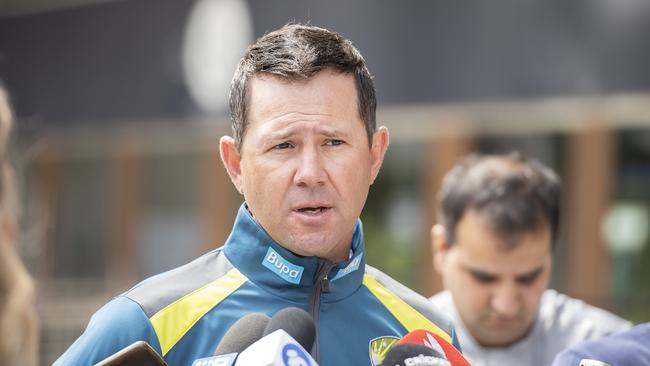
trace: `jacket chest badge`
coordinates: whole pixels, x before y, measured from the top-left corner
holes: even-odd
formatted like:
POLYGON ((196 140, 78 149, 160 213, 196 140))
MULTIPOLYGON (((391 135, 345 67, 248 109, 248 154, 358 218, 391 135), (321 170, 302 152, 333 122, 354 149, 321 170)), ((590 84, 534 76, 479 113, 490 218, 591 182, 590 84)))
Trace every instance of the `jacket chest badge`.
POLYGON ((385 357, 387 352, 392 346, 395 343, 400 339, 394 336, 384 336, 372 339, 369 343, 369 353, 371 361, 372 366, 377 366, 381 364, 385 357))

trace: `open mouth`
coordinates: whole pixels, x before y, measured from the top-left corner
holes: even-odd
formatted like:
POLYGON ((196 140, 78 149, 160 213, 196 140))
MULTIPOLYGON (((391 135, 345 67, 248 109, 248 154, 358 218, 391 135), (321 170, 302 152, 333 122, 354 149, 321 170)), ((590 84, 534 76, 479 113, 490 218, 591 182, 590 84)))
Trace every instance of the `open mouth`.
POLYGON ((317 207, 306 207, 297 209, 298 212, 307 214, 314 215, 321 213, 329 209, 328 207, 319 206, 317 207))

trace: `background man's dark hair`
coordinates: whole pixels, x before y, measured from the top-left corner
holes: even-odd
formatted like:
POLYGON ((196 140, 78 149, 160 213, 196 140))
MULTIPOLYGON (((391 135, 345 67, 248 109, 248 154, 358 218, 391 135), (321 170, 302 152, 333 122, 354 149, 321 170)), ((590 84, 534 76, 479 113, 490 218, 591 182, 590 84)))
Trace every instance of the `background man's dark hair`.
POLYGON ((359 114, 365 125, 370 145, 376 128, 376 96, 373 82, 364 60, 360 53, 352 44, 337 33, 313 26, 297 24, 288 24, 278 30, 264 35, 247 49, 235 72, 231 85, 229 102, 235 142, 238 149, 241 148, 247 125, 248 93, 250 79, 257 74, 264 73, 290 80, 305 80, 325 69, 331 69, 354 76, 357 90, 359 114))
POLYGON ((445 176, 439 199, 439 217, 445 228, 449 245, 453 245, 456 239, 455 232, 458 223, 466 212, 473 209, 487 219, 494 233, 504 240, 506 249, 516 246, 521 235, 542 230, 547 224, 551 232, 551 239, 554 247, 557 240, 559 221, 560 183, 556 173, 535 160, 527 160, 517 152, 506 155, 472 155, 462 160, 445 176))

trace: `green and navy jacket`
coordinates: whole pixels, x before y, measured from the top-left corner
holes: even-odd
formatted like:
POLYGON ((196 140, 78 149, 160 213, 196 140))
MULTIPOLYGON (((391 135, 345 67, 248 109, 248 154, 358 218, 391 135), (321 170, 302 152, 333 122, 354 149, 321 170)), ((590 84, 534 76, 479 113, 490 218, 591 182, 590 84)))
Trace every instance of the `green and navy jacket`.
POLYGON ((250 312, 260 312, 271 316, 285 307, 299 307, 311 313, 316 324, 317 338, 312 352, 321 366, 362 365, 377 365, 390 345, 413 329, 425 329, 437 333, 459 348, 451 322, 426 299, 365 263, 363 233, 360 219, 355 226, 349 261, 334 264, 315 257, 300 257, 287 250, 273 240, 251 216, 244 204, 239 211, 231 234, 223 247, 208 253, 185 265, 150 278, 109 302, 93 315, 85 331, 57 361, 54 365, 92 365, 138 340, 145 340, 172 366, 190 366, 194 359, 212 356, 219 341, 234 322, 250 312))

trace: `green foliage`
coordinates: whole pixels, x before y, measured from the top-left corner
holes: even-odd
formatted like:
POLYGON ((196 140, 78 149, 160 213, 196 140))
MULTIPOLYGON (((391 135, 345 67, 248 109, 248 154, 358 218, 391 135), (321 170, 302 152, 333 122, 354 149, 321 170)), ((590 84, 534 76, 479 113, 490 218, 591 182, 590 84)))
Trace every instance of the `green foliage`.
POLYGON ((401 243, 391 236, 375 215, 367 215, 363 217, 364 227, 364 231, 366 246, 367 263, 381 270, 408 287, 413 288, 415 284, 414 281, 414 273, 416 269, 413 265, 414 254, 409 250, 410 246, 405 243, 401 243))

